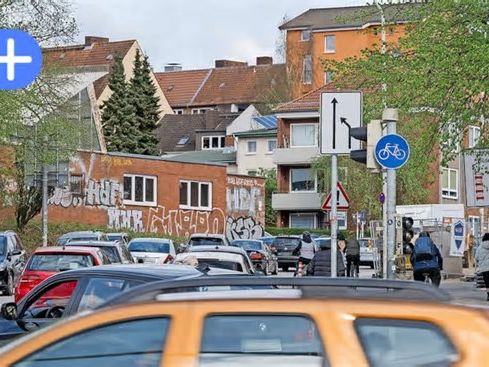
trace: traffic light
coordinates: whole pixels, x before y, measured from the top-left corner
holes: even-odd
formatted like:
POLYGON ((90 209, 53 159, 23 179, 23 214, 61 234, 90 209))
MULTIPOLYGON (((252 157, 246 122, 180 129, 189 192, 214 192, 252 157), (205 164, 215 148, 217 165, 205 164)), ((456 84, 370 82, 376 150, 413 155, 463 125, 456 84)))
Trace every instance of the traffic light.
MULTIPOLYGON (((355 128, 350 128, 349 141, 350 148, 352 139, 356 139, 367 143, 366 144, 365 149, 355 150, 350 151, 350 158, 355 161, 367 165, 367 168, 374 169, 380 168, 375 159, 375 146, 380 138, 382 137, 382 129, 380 120, 372 120, 367 126, 355 128)), ((341 123, 347 124, 346 119, 341 119, 341 123)))
POLYGON ((412 243, 411 242, 414 236, 413 227, 414 221, 412 217, 403 217, 402 219, 403 241, 403 245, 404 253, 411 253, 412 248, 408 245, 412 243))

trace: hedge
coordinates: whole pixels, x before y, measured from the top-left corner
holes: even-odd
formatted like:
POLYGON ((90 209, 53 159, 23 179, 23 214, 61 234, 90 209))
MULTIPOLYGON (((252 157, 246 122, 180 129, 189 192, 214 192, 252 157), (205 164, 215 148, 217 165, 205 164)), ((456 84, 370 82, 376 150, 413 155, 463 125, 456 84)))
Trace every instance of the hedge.
MULTIPOLYGON (((321 236, 330 236, 330 230, 321 229, 299 228, 286 228, 270 227, 266 227, 265 231, 271 235, 275 236, 278 235, 302 235, 306 231, 312 234, 317 234, 321 236)), ((348 231, 339 231, 347 238, 350 236, 348 231)))

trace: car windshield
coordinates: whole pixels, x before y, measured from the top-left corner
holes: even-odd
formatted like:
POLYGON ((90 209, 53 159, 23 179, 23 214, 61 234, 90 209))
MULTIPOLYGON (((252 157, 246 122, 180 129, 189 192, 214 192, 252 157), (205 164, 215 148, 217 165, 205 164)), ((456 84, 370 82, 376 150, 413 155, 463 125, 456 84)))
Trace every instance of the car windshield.
POLYGON ((123 261, 122 260, 115 246, 101 246, 100 249, 109 259, 111 263, 120 263, 123 261))
POLYGON ((224 245, 224 241, 220 238, 200 237, 195 237, 190 239, 189 244, 191 246, 204 246, 208 245, 209 246, 224 245))
POLYGON ((0 239, 0 256, 4 256, 6 253, 6 248, 7 238, 5 236, 1 236, 0 239))
POLYGON ((300 239, 298 238, 275 238, 273 242, 273 246, 280 249, 287 247, 294 248, 299 245, 300 241, 300 239))
POLYGON ((93 260, 90 255, 76 254, 34 254, 29 262, 27 269, 37 271, 53 271, 57 272, 66 270, 89 267, 94 266, 93 260))
POLYGON ((274 240, 274 238, 272 237, 268 238, 261 238, 261 241, 266 244, 268 245, 272 245, 272 244, 274 240))
POLYGON ((198 259, 199 264, 206 264, 212 267, 231 270, 242 272, 243 270, 241 264, 235 262, 229 261, 224 261, 217 259, 198 259))
POLYGON ((122 240, 122 235, 108 235, 107 237, 109 241, 118 241, 122 240))
POLYGON ((142 252, 165 253, 169 253, 169 249, 170 249, 169 243, 163 242, 149 242, 151 241, 145 242, 140 241, 142 242, 137 241, 139 242, 131 242, 129 245, 129 251, 134 252, 142 252))
POLYGON ((241 240, 237 241, 233 241, 232 245, 236 247, 240 247, 244 249, 245 250, 261 250, 262 248, 261 243, 256 241, 252 241, 241 240))

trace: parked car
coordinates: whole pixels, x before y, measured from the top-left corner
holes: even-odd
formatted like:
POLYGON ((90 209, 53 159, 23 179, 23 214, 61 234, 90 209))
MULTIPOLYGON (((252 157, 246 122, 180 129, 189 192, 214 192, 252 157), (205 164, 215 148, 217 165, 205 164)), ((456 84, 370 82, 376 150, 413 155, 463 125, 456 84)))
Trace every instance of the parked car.
POLYGON ((71 246, 94 247, 98 248, 109 258, 111 263, 115 264, 119 263, 124 264, 134 263, 134 260, 128 249, 125 245, 120 242, 114 241, 115 242, 107 241, 83 240, 77 241, 70 241, 65 245, 69 247, 71 246))
MULTIPOLYGON (((170 265, 163 266, 127 264, 128 265, 106 265, 61 272, 50 277, 39 284, 17 303, 10 303, 10 307, 15 309, 17 316, 12 319, 6 314, 2 312, 0 320, 0 344, 5 343, 24 333, 33 331, 51 324, 58 319, 72 315, 82 311, 90 310, 126 290, 146 283, 161 280, 168 280, 181 277, 190 278, 205 275, 239 275, 239 273, 211 268, 208 272, 204 273, 193 267, 170 265)), ((95 249, 87 249, 91 251, 100 251, 95 249)))
POLYGON ((252 263, 247 254, 243 249, 231 246, 209 246, 199 245, 201 246, 189 247, 186 253, 177 254, 176 261, 179 262, 184 262, 186 258, 190 256, 196 259, 199 264, 207 264, 208 266, 231 270, 249 274, 253 274, 255 271, 252 263))
POLYGON ((61 246, 66 244, 71 241, 106 241, 107 239, 106 235, 102 232, 98 231, 78 231, 76 232, 70 232, 62 235, 57 239, 56 245, 61 246))
POLYGON ((191 235, 187 246, 226 246, 230 245, 230 244, 225 235, 219 234, 207 234, 197 233, 191 235))
POLYGON ((275 275, 278 274, 278 264, 277 257, 269 247, 263 241, 259 240, 235 240, 231 242, 231 246, 239 247, 246 251, 256 270, 263 271, 264 275, 273 274, 275 275))
POLYGON ((487 366, 487 351, 489 347, 489 317, 480 309, 450 305, 440 291, 431 286, 412 282, 396 282, 397 292, 392 292, 393 281, 361 279, 328 279, 311 277, 291 278, 265 277, 237 277, 230 279, 219 277, 202 277, 193 279, 168 281, 155 290, 156 283, 149 283, 138 288, 139 293, 150 287, 150 300, 105 308, 69 320, 13 343, 0 350, 3 365, 24 367, 80 365, 107 366, 230 366, 425 366, 487 366), (287 286, 287 289, 261 289, 179 293, 177 300, 167 292, 189 287, 202 289, 244 283, 242 278, 249 278, 249 284, 258 285, 287 286), (412 291, 422 291, 415 296, 412 291))
POLYGON ((273 240, 272 246, 277 250, 278 264, 280 268, 284 271, 288 271, 289 267, 295 267, 298 260, 298 256, 293 255, 292 253, 296 247, 300 244, 301 238, 298 236, 288 235, 290 236, 278 236, 273 240))
POLYGON ((25 268, 15 289, 15 301, 17 302, 23 298, 28 292, 44 280, 54 274, 62 271, 101 265, 110 263, 109 259, 99 248, 79 247, 74 246, 62 247, 53 247, 38 247, 31 256, 25 268))
POLYGON ((108 241, 117 241, 121 242, 126 245, 130 242, 128 234, 124 232, 119 232, 121 233, 107 233, 106 236, 108 241))
POLYGON ((15 285, 18 281, 27 261, 27 257, 21 241, 17 234, 12 231, 7 231, 3 232, 0 232, 0 290, 3 295, 13 295, 15 285))
POLYGON ((128 248, 136 263, 161 264, 172 263, 176 256, 176 251, 172 240, 159 238, 135 238, 129 242, 128 248))
POLYGON ((270 246, 272 245, 273 241, 275 238, 275 236, 264 236, 266 237, 261 237, 257 239, 260 240, 267 245, 270 246))

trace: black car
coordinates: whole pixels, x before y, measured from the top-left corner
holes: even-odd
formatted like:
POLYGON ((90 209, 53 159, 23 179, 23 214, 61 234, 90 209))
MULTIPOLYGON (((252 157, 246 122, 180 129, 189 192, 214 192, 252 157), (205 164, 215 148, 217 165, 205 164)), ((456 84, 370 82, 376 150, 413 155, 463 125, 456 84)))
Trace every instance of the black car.
POLYGON ((26 253, 24 250, 20 239, 14 231, 6 231, 4 232, 0 232, 0 290, 3 295, 13 295, 14 291, 14 287, 18 280, 24 268, 27 261, 26 253))
POLYGON ((295 267, 298 260, 298 256, 292 254, 294 250, 300 243, 302 239, 298 236, 290 236, 277 236, 273 241, 272 246, 276 249, 277 253, 276 254, 278 258, 278 264, 280 268, 284 271, 288 271, 289 267, 295 267))
POLYGON ((249 240, 239 239, 231 242, 231 246, 240 247, 246 251, 256 270, 262 271, 265 275, 274 274, 274 275, 278 274, 278 266, 277 257, 273 251, 264 243, 260 240, 249 240))
POLYGON ((134 259, 128 249, 126 245, 121 242, 117 241, 95 241, 89 240, 87 241, 69 241, 65 246, 91 247, 96 247, 100 249, 110 260, 110 262, 114 264, 118 263, 123 264, 127 264, 134 263, 134 259))
POLYGON ((58 273, 47 279, 33 289, 17 304, 13 303, 7 303, 2 306, 0 322, 0 346, 25 333, 33 331, 51 324, 57 319, 66 317, 82 311, 93 309, 112 298, 131 288, 154 281, 198 277, 205 275, 224 275, 241 274, 235 272, 212 268, 200 270, 194 267, 181 265, 169 265, 161 266, 138 264, 130 264, 126 265, 106 265, 80 269, 58 273), (12 309, 17 311, 12 314, 12 309))

